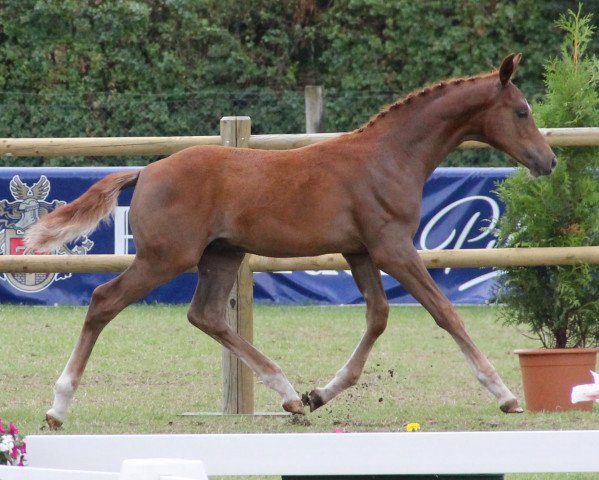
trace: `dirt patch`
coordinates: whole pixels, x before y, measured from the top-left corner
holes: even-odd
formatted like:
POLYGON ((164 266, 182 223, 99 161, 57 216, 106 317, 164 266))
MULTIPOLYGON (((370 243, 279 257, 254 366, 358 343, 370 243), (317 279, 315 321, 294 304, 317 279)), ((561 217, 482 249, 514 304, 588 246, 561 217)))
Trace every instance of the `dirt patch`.
POLYGON ((292 425, 297 426, 303 426, 307 427, 312 425, 311 423, 305 415, 297 414, 293 414, 290 419, 289 423, 292 425))

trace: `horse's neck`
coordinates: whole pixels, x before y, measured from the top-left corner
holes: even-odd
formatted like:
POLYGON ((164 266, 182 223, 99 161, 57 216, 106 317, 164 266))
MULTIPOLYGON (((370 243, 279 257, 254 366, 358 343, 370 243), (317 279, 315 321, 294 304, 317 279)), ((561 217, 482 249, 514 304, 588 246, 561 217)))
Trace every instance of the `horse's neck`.
POLYGON ((464 140, 477 137, 478 128, 476 114, 487 106, 492 97, 494 78, 481 78, 454 85, 448 85, 442 89, 432 90, 423 95, 414 95, 409 102, 388 110, 386 114, 378 117, 367 127, 359 131, 364 141, 372 142, 381 147, 399 162, 410 162, 422 167, 427 177, 444 159, 452 151, 464 140))

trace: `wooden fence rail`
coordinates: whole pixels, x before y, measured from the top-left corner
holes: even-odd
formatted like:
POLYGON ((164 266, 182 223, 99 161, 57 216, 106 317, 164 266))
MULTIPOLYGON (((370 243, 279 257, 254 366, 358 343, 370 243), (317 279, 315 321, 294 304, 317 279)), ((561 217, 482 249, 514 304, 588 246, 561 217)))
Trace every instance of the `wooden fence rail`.
MULTIPOLYGON (((427 268, 449 268, 522 266, 526 267, 560 265, 599 264, 599 246, 575 247, 515 248, 489 249, 439 250, 425 250, 419 252, 427 268)), ((76 273, 99 272, 123 272, 131 263, 135 255, 92 254, 90 255, 0 255, 0 272, 11 273, 52 273, 67 272, 76 273)), ((349 266, 341 254, 329 254, 313 257, 273 258, 254 255, 248 255, 249 268, 251 272, 300 271, 305 270, 348 270, 349 266)))
MULTIPOLYGON (((0 138, 0 155, 14 156, 47 157, 76 155, 77 156, 118 156, 141 155, 168 155, 185 148, 198 145, 222 145, 222 136, 173 136, 169 137, 100 137, 90 138, 86 137, 76 138, 0 138)), ((253 148, 277 150, 297 148, 339 136, 345 133, 318 133, 314 134, 288 134, 252 135, 249 140, 249 147, 253 148)), ((599 127, 589 127, 587 128, 557 128, 541 129, 550 146, 599 146, 599 127)), ((459 147, 464 149, 485 148, 487 144, 468 140, 459 147)))
POLYGON ((107 137, 85 138, 20 138, 16 139, 8 138, 0 139, 0 154, 10 156, 48 157, 63 156, 111 156, 154 155, 169 155, 175 152, 191 146, 202 145, 221 145, 221 136, 181 136, 179 137, 107 137))
MULTIPOLYGON (((200 145, 222 145, 266 149, 288 149, 301 147, 339 136, 344 133, 289 134, 275 135, 251 135, 251 122, 249 117, 226 117, 221 120, 221 136, 65 138, 0 138, 0 155, 17 157, 87 156, 167 155, 191 146, 200 145)), ((599 247, 578 247, 574 248, 551 248, 420 251, 428 268, 457 267, 490 267, 550 265, 570 265, 580 263, 599 264, 599 247)), ((324 255, 319 257, 278 259, 249 255, 243 264, 229 302, 230 307, 227 314, 231 324, 251 343, 253 330, 252 311, 252 272, 269 271, 349 269, 342 255, 324 255)), ((20 256, 0 255, 0 272, 120 272, 127 268, 133 257, 122 255, 52 256, 20 256)), ((253 377, 247 368, 226 354, 224 360, 224 373, 223 411, 227 413, 253 413, 253 377)), ((541 129, 551 146, 599 146, 599 127, 584 128, 561 128, 541 129)), ((483 148, 488 146, 478 142, 464 142, 459 148, 483 148)))

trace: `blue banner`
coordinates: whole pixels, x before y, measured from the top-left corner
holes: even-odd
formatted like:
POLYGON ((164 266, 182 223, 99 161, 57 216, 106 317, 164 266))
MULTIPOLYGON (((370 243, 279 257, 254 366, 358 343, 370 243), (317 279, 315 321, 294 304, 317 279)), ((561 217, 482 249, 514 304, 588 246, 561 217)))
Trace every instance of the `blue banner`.
MULTIPOLYGON (((512 168, 438 168, 425 185, 420 227, 415 238, 416 248, 424 250, 482 248, 491 248, 496 241, 492 230, 504 208, 493 192, 497 183, 513 172, 512 168)), ((132 168, 0 168, 0 255, 18 255, 23 253, 23 234, 38 218, 63 203, 75 199, 94 183, 107 174, 132 168)), ((255 273, 255 302, 283 304, 352 304, 364 302, 348 271, 326 271, 255 273)), ((0 273, 0 302, 48 305, 87 304, 95 286, 114 278, 114 274, 73 274, 67 272, 58 274, 23 273, 16 274, 0 273)), ((126 254, 135 252, 128 220, 128 210, 133 188, 121 193, 113 224, 102 226, 94 233, 62 248, 56 253, 66 255, 105 254, 126 254)), ((496 272, 490 269, 432 269, 431 274, 452 302, 465 304, 482 303, 491 300, 496 272)), ((184 274, 145 297, 146 302, 185 303, 190 302, 197 280, 197 274, 184 274)), ((391 303, 410 303, 415 302, 392 277, 383 274, 383 282, 391 303)))

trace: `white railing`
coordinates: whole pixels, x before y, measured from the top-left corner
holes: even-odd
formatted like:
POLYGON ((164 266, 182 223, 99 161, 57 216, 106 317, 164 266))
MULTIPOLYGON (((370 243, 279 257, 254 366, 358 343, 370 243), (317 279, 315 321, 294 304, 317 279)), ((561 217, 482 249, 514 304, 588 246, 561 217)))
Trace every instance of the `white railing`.
POLYGON ((599 430, 585 431, 422 432, 402 433, 323 433, 276 434, 124 435, 48 435, 27 437, 30 468, 14 467, 0 467, 0 477, 4 480, 75 480, 118 479, 124 461, 131 459, 156 459, 169 454, 180 459, 201 460, 208 476, 300 476, 316 475, 320 477, 337 475, 414 475, 534 473, 599 472, 599 456, 596 449, 599 444, 599 430), (73 471, 87 472, 88 476, 75 477, 73 471), (49 473, 46 477, 34 476, 43 469, 49 473), (22 476, 12 475, 18 469, 22 476))

